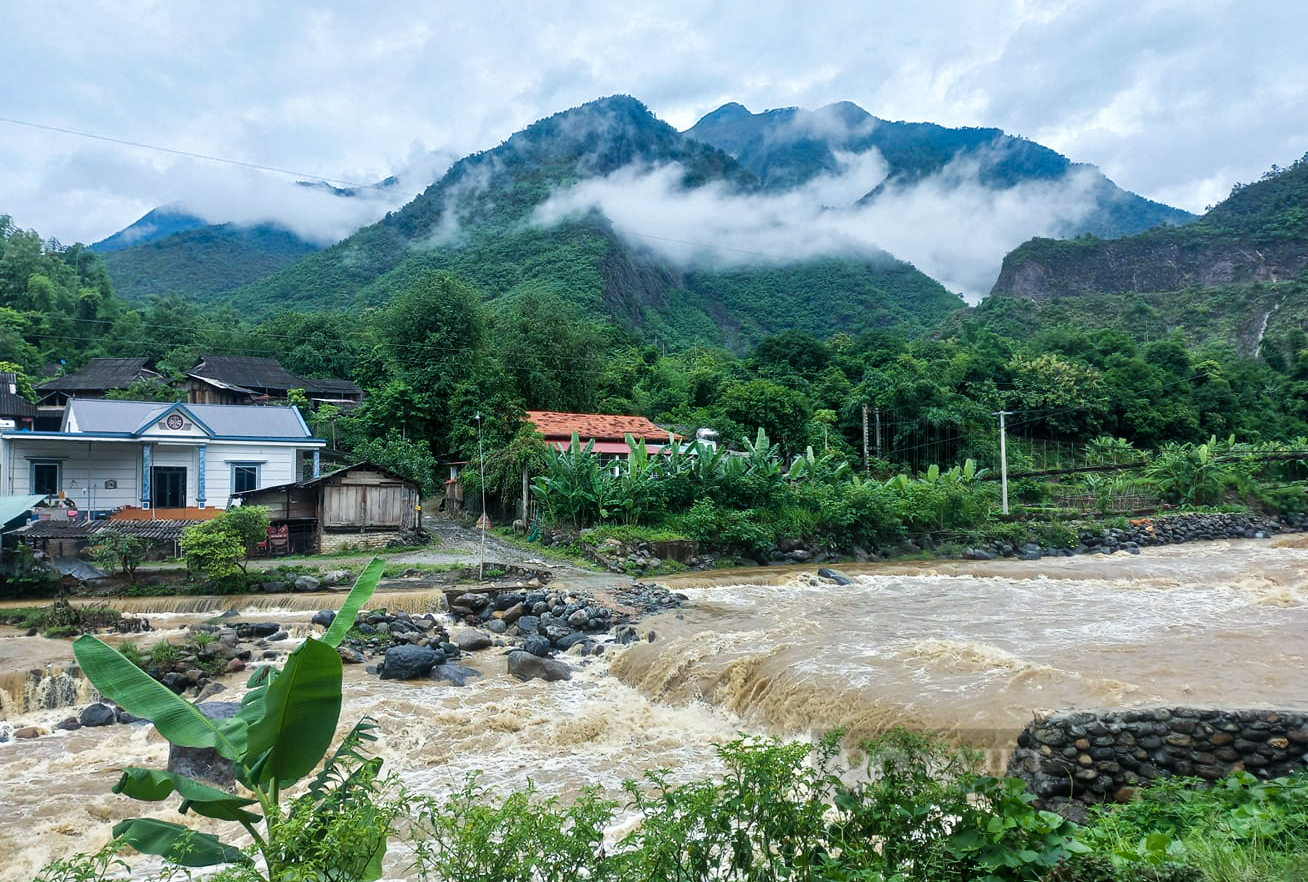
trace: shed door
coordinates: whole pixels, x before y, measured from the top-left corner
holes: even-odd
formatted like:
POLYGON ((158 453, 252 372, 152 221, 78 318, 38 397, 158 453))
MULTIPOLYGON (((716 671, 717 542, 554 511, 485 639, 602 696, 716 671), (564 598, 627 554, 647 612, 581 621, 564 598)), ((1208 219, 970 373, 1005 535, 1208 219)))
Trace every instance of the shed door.
POLYGON ((324 527, 362 527, 364 523, 363 487, 338 485, 326 487, 324 506, 324 527))
POLYGON ((408 507, 406 503, 408 496, 403 485, 340 485, 327 488, 324 504, 324 527, 382 528, 400 528, 406 525, 405 517, 408 507))

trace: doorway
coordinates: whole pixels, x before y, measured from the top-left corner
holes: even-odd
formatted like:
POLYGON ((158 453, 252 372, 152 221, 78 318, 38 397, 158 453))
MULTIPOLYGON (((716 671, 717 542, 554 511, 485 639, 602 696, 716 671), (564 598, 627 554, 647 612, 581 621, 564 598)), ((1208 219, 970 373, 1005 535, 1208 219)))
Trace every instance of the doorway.
POLYGON ((183 467, 161 467, 151 468, 151 505, 155 508, 181 508, 186 506, 186 477, 187 469, 183 467))

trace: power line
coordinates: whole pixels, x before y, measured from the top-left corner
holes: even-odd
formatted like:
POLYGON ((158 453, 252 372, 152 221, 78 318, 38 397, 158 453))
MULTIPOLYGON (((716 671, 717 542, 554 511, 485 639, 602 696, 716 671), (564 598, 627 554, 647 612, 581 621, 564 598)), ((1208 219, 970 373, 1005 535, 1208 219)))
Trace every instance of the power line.
MULTIPOLYGON (((64 134, 87 139, 207 161, 312 180, 333 185, 353 188, 383 190, 383 185, 376 183, 368 184, 329 178, 324 176, 211 155, 96 134, 9 118, 0 117, 0 122, 18 126, 64 134)), ((385 191, 414 199, 419 195, 386 189, 385 191)))

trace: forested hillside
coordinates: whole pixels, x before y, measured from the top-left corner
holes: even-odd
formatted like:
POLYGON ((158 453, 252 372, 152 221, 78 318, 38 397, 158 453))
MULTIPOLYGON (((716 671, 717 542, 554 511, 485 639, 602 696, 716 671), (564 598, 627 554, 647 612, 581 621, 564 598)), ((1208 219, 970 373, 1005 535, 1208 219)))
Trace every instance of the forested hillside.
POLYGON ((988 189, 1003 190, 1034 182, 1062 182, 1081 172, 1093 176, 1087 197, 1094 205, 1089 211, 1070 213, 1057 232, 1063 237, 1088 233, 1103 236, 1127 235, 1163 224, 1184 224, 1193 218, 1189 213, 1125 192, 1091 166, 1076 164, 1051 149, 993 128, 949 128, 929 123, 892 122, 875 117, 850 102, 840 102, 812 112, 792 107, 753 114, 739 104, 727 104, 700 120, 687 135, 725 150, 759 178, 765 188, 785 190, 840 169, 840 152, 858 154, 876 150, 886 163, 886 179, 863 198, 870 201, 911 187, 954 166, 971 164, 967 178, 988 189))
POLYGON ((408 282, 430 270, 447 270, 475 287, 486 300, 513 299, 528 291, 559 297, 646 339, 674 347, 698 343, 743 348, 769 334, 795 327, 819 334, 835 330, 854 332, 902 323, 912 330, 932 326, 962 304, 958 298, 908 265, 878 251, 840 260, 787 262, 762 269, 685 270, 618 235, 607 218, 593 211, 546 224, 532 214, 558 188, 625 169, 674 164, 681 170, 679 185, 688 193, 712 184, 716 192, 746 194, 759 190, 759 180, 723 152, 683 136, 629 97, 601 100, 540 121, 493 150, 467 157, 412 203, 331 248, 231 294, 231 302, 255 313, 286 304, 311 309, 383 305, 408 282))
POLYGON ((1284 339, 1308 320, 1308 162, 1302 159, 1284 169, 1274 168, 1255 183, 1236 186, 1229 197, 1196 221, 1182 228, 1161 228, 1121 239, 1030 240, 1008 256, 990 299, 979 309, 978 315, 1041 316, 1039 322, 1060 321, 1117 327, 1142 340, 1180 329, 1194 342, 1231 347, 1252 355, 1265 345, 1285 346, 1284 339))
POLYGON ((250 227, 225 224, 201 226, 128 247, 105 251, 105 263, 117 291, 134 300, 172 293, 198 298, 205 298, 267 276, 321 249, 280 226, 265 224, 250 227))

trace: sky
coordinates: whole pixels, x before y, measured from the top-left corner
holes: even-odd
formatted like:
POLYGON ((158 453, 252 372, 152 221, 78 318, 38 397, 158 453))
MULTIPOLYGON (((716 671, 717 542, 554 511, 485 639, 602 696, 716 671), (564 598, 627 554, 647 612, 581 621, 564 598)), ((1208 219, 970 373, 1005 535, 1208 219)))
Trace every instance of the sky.
MULTIPOLYGON (((161 205, 177 203, 216 222, 279 219, 320 242, 338 239, 419 193, 459 156, 494 147, 535 120, 606 95, 629 93, 678 130, 732 100, 756 112, 789 105, 810 109, 847 100, 884 119, 1001 128, 1098 167, 1122 188, 1197 213, 1225 197, 1235 183, 1253 181, 1273 165, 1288 165, 1308 152, 1308 5, 1300 0, 932 0, 854 3, 716 0, 541 3, 485 0, 476 3, 368 2, 133 0, 25 3, 0 0, 0 55, 6 80, 0 101, 0 215, 63 243, 98 241, 161 205), (299 178, 364 184, 400 173, 396 194, 372 201, 338 200, 291 184, 299 178)), ((933 205, 909 216, 925 228, 956 212, 933 205)), ((927 264, 913 244, 891 242, 891 252, 927 264)))

